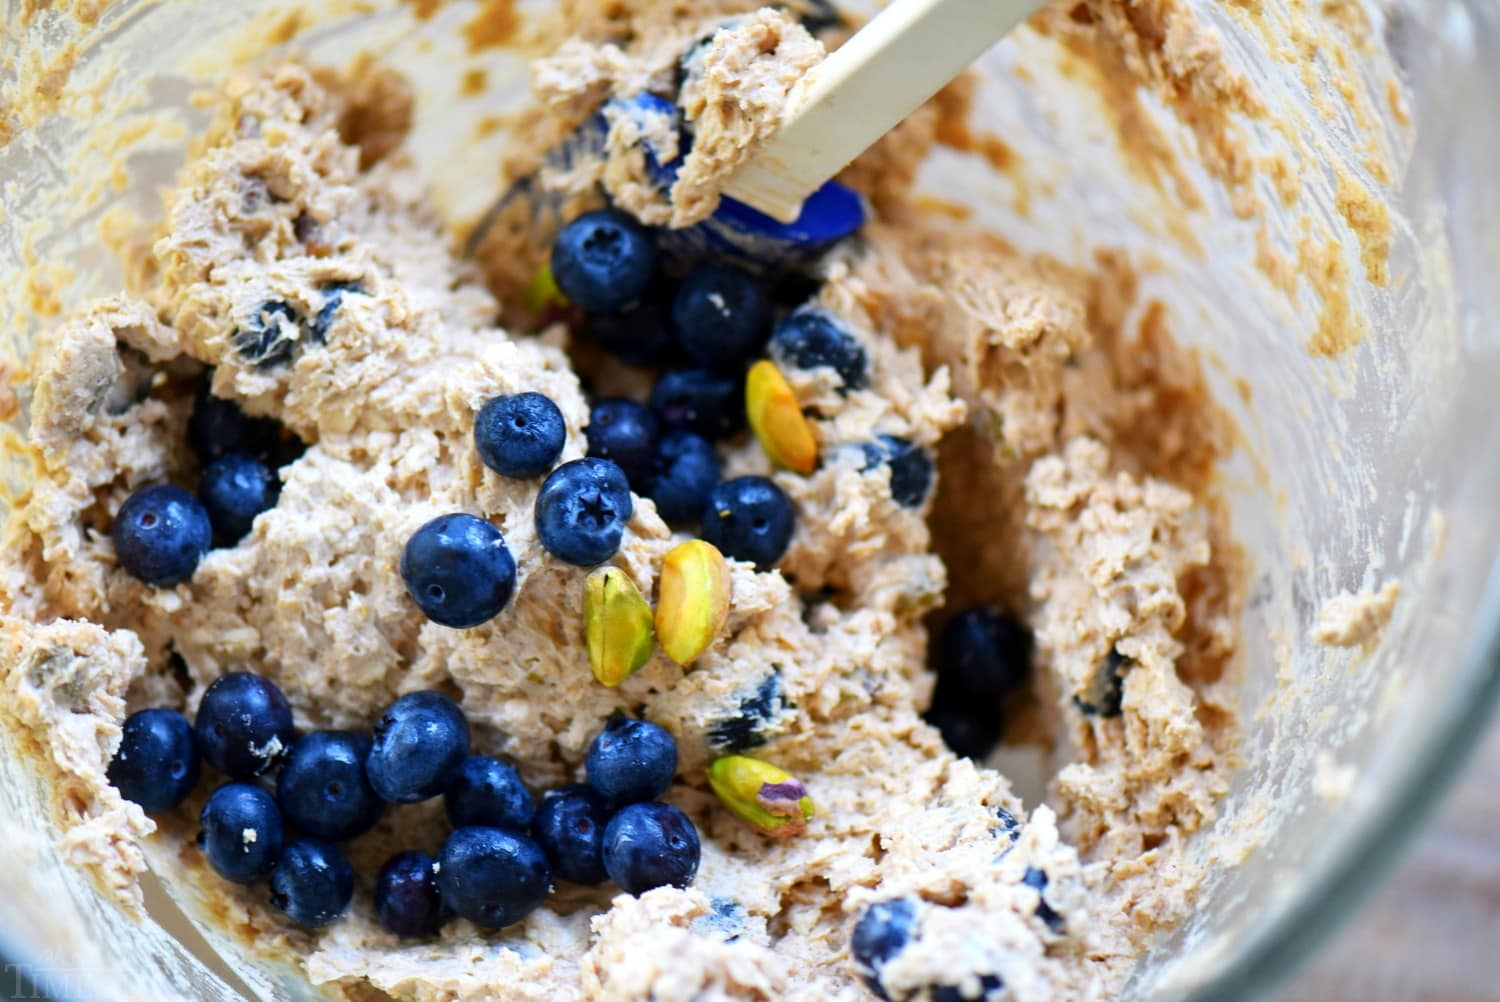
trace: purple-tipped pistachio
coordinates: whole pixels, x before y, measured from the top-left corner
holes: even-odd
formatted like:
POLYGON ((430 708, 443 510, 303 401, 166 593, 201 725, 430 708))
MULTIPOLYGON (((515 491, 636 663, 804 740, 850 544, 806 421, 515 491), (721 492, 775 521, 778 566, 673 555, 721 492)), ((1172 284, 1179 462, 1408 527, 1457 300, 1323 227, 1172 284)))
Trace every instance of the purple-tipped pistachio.
POLYGON ((773 837, 785 837, 800 833, 815 812, 815 807, 802 782, 784 770, 767 762, 741 755, 730 755, 714 760, 708 771, 710 786, 723 804, 734 814, 761 832, 773 837))

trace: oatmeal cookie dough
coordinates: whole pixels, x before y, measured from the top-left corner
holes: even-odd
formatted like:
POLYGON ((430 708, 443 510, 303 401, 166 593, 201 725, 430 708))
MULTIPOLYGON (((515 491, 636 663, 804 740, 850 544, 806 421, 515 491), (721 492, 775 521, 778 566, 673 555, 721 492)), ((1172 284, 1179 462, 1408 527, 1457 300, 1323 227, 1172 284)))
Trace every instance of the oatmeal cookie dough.
MULTIPOLYGON (((41 344, 30 432, 42 475, 0 553, 0 635, 11 725, 28 735, 59 796, 58 837, 126 904, 139 900, 133 879, 147 864, 182 883, 248 948, 291 961, 336 996, 414 998, 868 998, 848 952, 852 927, 871 902, 912 900, 918 933, 881 974, 890 997, 927 998, 943 987, 1037 999, 1107 997, 1152 935, 1189 908, 1197 875, 1183 840, 1210 819, 1232 763, 1233 712, 1218 683, 1233 648, 1234 555, 1203 489, 1222 435, 1193 360, 1174 351, 1158 317, 1127 331, 1132 295, 1125 261, 1104 261, 1093 276, 1021 259, 987 236, 929 224, 902 203, 823 263, 819 302, 851 330, 870 358, 870 387, 840 395, 823 372, 787 373, 817 436, 822 463, 810 477, 774 472, 751 439, 732 446, 725 474, 771 474, 797 505, 797 534, 777 571, 733 562, 733 608, 723 636, 686 672, 660 654, 616 690, 594 683, 583 646, 583 571, 547 556, 531 525, 535 483, 502 479, 485 469, 472 446, 472 416, 490 396, 535 389, 557 401, 569 430, 562 460, 582 456, 588 410, 561 326, 528 336, 495 325, 516 290, 483 247, 480 265, 457 258, 389 130, 410 114, 399 79, 368 63, 343 75, 291 62, 230 82, 131 291, 80 311, 41 344), (120 799, 102 776, 127 711, 165 703, 191 712, 211 679, 237 668, 264 673, 286 690, 301 727, 367 727, 398 693, 436 687, 462 701, 480 751, 510 758, 535 790, 578 778, 587 743, 614 711, 635 711, 669 728, 680 742, 680 777, 669 796, 704 833, 703 861, 692 888, 628 896, 565 886, 520 925, 492 934, 455 919, 432 942, 403 942, 380 929, 363 894, 343 921, 316 933, 290 927, 257 889, 232 886, 210 874, 189 842, 206 788, 176 814, 151 821, 120 799), (305 450, 283 468, 280 500, 239 544, 210 552, 188 584, 153 590, 118 568, 107 531, 127 494, 150 481, 195 482, 185 425, 200 381, 252 414, 275 417, 305 450), (1000 601, 1038 630, 1037 684, 1006 711, 1055 745, 1060 766, 1049 803, 1023 808, 1003 774, 952 755, 919 716, 931 694, 925 639, 953 578, 963 601, 1000 601), (452 510, 476 513, 500 527, 519 568, 516 597, 496 620, 466 632, 429 624, 406 597, 397 566, 406 537, 427 519, 452 510), (776 842, 745 828, 706 792, 711 757, 745 749, 800 776, 819 807, 802 836, 776 842), (938 495, 914 510, 894 502, 885 470, 865 471, 861 445, 880 433, 905 437, 942 456, 938 495), (1119 675, 1117 712, 1083 714, 1103 665, 1119 675), (1126 344, 1149 346, 1152 363, 1130 362, 1126 344)), ((615 65, 588 88, 539 72, 538 116, 569 129, 629 82, 660 71, 651 35, 635 50, 595 36, 615 65)), ((349 850, 357 872, 368 876, 395 849, 434 849, 445 832, 437 804, 396 809, 349 850)), ((616 561, 648 597, 673 533, 640 497, 616 561)), ((761 12, 740 23, 789 59, 809 50, 783 15, 761 12)), ((721 79, 757 95, 777 86, 753 67, 721 79)))

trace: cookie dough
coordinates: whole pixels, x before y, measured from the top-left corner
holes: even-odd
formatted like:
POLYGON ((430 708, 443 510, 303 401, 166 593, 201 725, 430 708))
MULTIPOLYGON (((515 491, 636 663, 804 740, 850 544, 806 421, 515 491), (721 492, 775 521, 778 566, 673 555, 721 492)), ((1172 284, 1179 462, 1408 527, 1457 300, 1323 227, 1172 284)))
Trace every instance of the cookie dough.
MULTIPOLYGON (((126 907, 141 907, 137 878, 148 865, 190 889, 248 949, 291 961, 336 997, 697 999, 868 998, 848 954, 852 926, 872 901, 913 899, 920 933, 882 972, 889 997, 1103 998, 1120 986, 1138 953, 1189 909, 1204 867, 1185 840, 1212 819, 1234 763, 1236 719, 1228 685, 1241 591, 1237 554, 1207 481, 1229 438, 1193 357, 1173 346, 1160 309, 1137 310, 1129 261, 1105 255, 1091 274, 1017 256, 996 237, 931 213, 904 190, 954 95, 920 111, 848 175, 882 177, 878 219, 822 263, 818 299, 855 333, 870 358, 870 388, 840 395, 823 373, 788 373, 817 436, 822 463, 810 477, 772 471, 753 439, 732 446, 725 474, 770 474, 797 505, 797 535, 776 571, 732 563, 734 605, 722 638, 686 672, 660 654, 616 690, 593 681, 583 643, 583 571, 547 556, 530 519, 536 485, 490 474, 472 446, 472 416, 491 396, 534 389, 553 398, 568 424, 564 461, 582 456, 588 410, 578 374, 613 379, 557 325, 529 335, 501 328, 550 233, 502 225, 481 243, 477 261, 460 258, 396 140, 412 109, 399 76, 367 61, 344 73, 289 61, 231 80, 127 292, 79 311, 38 344, 29 434, 40 472, 30 499, 6 527, 0 561, 1 722, 23 738, 53 790, 59 840, 126 907), (348 917, 319 933, 291 927, 256 888, 232 887, 209 872, 190 842, 206 788, 172 817, 147 818, 103 778, 126 712, 153 704, 193 708, 209 681, 237 668, 267 674, 287 692, 301 727, 367 727, 398 693, 436 687, 462 701, 480 750, 509 758, 535 790, 577 779, 587 743, 616 710, 640 712, 678 736, 682 769, 668 799, 692 815, 705 840, 694 886, 632 896, 564 885, 524 923, 495 934, 456 919, 432 942, 399 941, 373 921, 367 882, 392 851, 436 848, 446 831, 437 803, 396 809, 349 850, 364 887, 348 917), (276 418, 306 449, 284 468, 281 499, 237 546, 213 550, 185 585, 151 589, 117 567, 108 527, 129 492, 150 482, 195 483, 185 429, 199 383, 253 413, 276 418), (1016 742, 1048 747, 1057 766, 1046 803, 1023 805, 1001 772, 952 755, 919 716, 932 692, 925 645, 946 604, 995 601, 1024 616, 1038 636, 1034 684, 1004 708, 1016 742), (515 600, 496 620, 465 632, 429 624, 406 596, 397 566, 404 540, 426 520, 452 510, 482 515, 502 530, 520 570, 515 600), (706 791, 711 757, 746 748, 802 777, 819 808, 802 836, 770 841, 737 822, 706 791), (907 437, 941 457, 937 495, 916 511, 893 502, 886 471, 864 472, 861 445, 880 433, 907 437), (1083 712, 1105 672, 1118 676, 1118 713, 1083 712)), ((574 208, 598 199, 594 183, 642 195, 641 215, 674 226, 713 211, 715 182, 762 135, 795 75, 823 46, 785 14, 760 10, 713 36, 714 18, 655 33, 669 4, 642 0, 538 65, 534 121, 556 139, 613 96, 665 85, 685 39, 711 37, 690 107, 701 130, 670 194, 643 186, 618 134, 606 156, 546 182, 574 208)), ((648 597, 673 533, 641 497, 616 561, 648 597)))

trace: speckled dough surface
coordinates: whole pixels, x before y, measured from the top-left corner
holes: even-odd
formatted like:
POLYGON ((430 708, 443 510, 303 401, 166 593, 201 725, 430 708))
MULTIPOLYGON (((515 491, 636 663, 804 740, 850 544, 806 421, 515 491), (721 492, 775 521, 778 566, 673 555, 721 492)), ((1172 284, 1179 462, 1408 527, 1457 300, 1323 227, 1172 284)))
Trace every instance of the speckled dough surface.
MULTIPOLYGON (((472 417, 487 398, 530 389, 553 397, 568 423, 564 460, 582 456, 588 409, 562 327, 515 336, 495 324, 536 233, 507 260, 462 261, 398 147, 409 99, 399 76, 366 62, 342 74, 290 61, 229 82, 155 237, 131 263, 132 289, 73 315, 39 344, 29 431, 42 473, 28 502, 6 526, 0 574, 1 721, 23 737, 53 787, 58 839, 126 907, 140 907, 136 877, 148 864, 186 885, 251 949, 291 959, 315 982, 349 998, 686 999, 868 998, 849 956, 850 930, 868 903, 909 895, 917 904, 918 936, 883 972, 891 998, 925 999, 944 986, 967 998, 1082 999, 1109 996, 1151 937, 1188 911, 1204 866, 1185 840, 1212 819, 1234 763, 1234 708, 1222 676, 1232 661, 1240 588, 1235 550, 1205 484, 1230 435, 1205 394, 1195 358, 1173 347, 1159 310, 1136 311, 1129 261, 1105 255, 1089 274, 1017 257, 999 241, 905 203, 899 184, 931 144, 933 104, 871 155, 888 158, 878 220, 822 264, 821 302, 849 324, 870 357, 870 387, 840 396, 824 373, 789 373, 823 457, 812 476, 773 472, 753 439, 732 445, 725 472, 772 474, 798 509, 796 536, 776 571, 733 563, 733 607, 723 636, 686 672, 660 654, 616 690, 594 682, 583 646, 583 571, 546 555, 532 528, 533 482, 502 479, 483 467, 472 444, 472 417), (435 687, 462 699, 479 749, 512 759, 535 790, 578 778, 587 743, 612 713, 627 708, 670 728, 681 744, 680 777, 668 795, 704 832, 704 857, 694 886, 631 896, 562 885, 527 921, 496 934, 455 919, 431 942, 400 941, 375 924, 367 892, 377 865, 396 848, 436 849, 444 834, 440 803, 397 809, 350 849, 361 883, 351 915, 321 933, 291 927, 258 889, 220 882, 190 845, 205 788, 175 815, 149 820, 103 778, 126 711, 159 704, 193 709, 208 681, 235 668, 262 672, 284 687, 301 726, 367 727, 398 693, 435 687), (118 568, 107 530, 130 491, 152 481, 196 482, 185 433, 196 381, 211 370, 213 392, 280 421, 308 447, 284 469, 280 500, 238 545, 211 551, 188 584, 155 590, 118 568), (950 591, 956 602, 997 601, 1025 617, 1038 635, 1034 683, 1004 708, 1022 739, 1049 746, 1056 768, 1047 803, 1022 805, 1000 772, 952 755, 919 716, 931 694, 926 638, 950 591), (515 599, 496 620, 463 632, 428 623, 407 597, 397 566, 406 537, 430 517, 453 510, 481 515, 502 530, 520 571, 515 599), (740 746, 802 777, 819 809, 801 836, 772 841, 743 826, 707 793, 706 764, 740 746), (885 471, 863 472, 860 445, 879 433, 907 437, 940 455, 939 488, 920 510, 895 504, 885 471), (1125 668, 1118 716, 1080 713, 1113 650, 1125 668), (1046 906, 1023 878, 1030 868, 1047 873, 1046 906), (763 707, 749 730, 733 726, 747 700, 763 707)), ((732 106, 699 94, 704 163, 691 160, 656 223, 700 219, 716 202, 712 179, 754 142, 787 86, 774 67, 815 62, 822 45, 782 14, 759 12, 706 52, 708 88, 730 88, 732 106)), ((610 96, 659 79, 665 42, 632 28, 673 5, 642 3, 538 67, 536 119, 567 128, 610 96)), ((648 597, 674 535, 641 497, 616 560, 648 597)))

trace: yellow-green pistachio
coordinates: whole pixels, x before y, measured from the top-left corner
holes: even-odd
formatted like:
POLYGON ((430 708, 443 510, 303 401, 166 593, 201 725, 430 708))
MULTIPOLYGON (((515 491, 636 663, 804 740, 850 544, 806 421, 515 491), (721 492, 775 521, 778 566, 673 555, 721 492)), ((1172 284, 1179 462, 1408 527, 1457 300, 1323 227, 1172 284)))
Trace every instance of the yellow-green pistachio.
POLYGON ((746 385, 746 406, 748 422, 766 454, 775 464, 804 475, 812 473, 816 465, 817 445, 810 426, 789 384, 774 364, 766 359, 753 364, 748 373, 746 385))
POLYGON ((595 570, 586 577, 584 610, 586 645, 593 674, 598 681, 608 686, 617 686, 650 660, 654 647, 655 638, 650 607, 628 575, 618 567, 606 566, 595 570))
POLYGON ((722 803, 737 816, 763 833, 775 837, 791 836, 800 833, 815 812, 815 807, 802 782, 784 770, 767 762, 741 755, 730 755, 715 760, 709 768, 708 775, 711 787, 722 803))
POLYGON ((655 622, 657 635, 665 652, 678 664, 688 665, 709 647, 722 629, 727 618, 731 596, 731 578, 727 562, 718 549, 703 540, 690 540, 676 546, 666 554, 661 571, 655 622))
POLYGON ((551 307, 565 307, 570 304, 557 285, 549 262, 543 262, 522 290, 522 300, 527 310, 532 313, 539 313, 551 307))

